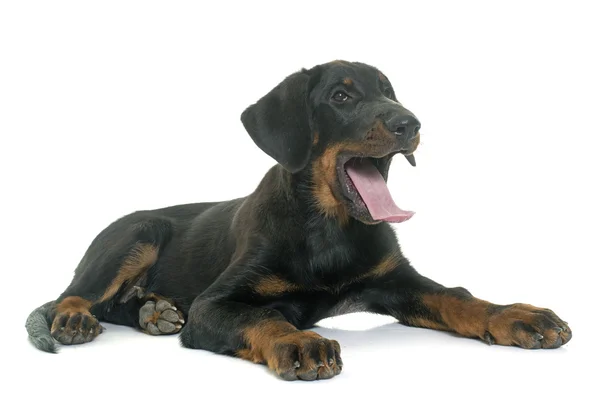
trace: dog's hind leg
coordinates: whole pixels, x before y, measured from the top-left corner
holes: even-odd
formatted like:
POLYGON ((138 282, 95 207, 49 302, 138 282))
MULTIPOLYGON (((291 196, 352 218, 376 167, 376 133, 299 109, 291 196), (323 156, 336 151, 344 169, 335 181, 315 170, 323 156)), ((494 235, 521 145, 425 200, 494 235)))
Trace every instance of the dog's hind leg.
POLYGON ((135 214, 126 217, 110 225, 93 241, 76 270, 72 283, 57 300, 54 308, 50 315, 52 337, 62 344, 78 344, 91 341, 103 331, 98 319, 124 325, 137 326, 137 321, 132 315, 139 313, 141 305, 137 305, 137 298, 131 297, 136 287, 145 283, 149 273, 158 259, 160 250, 169 241, 171 233, 171 221, 161 218, 141 217, 135 214), (111 312, 110 317, 104 317, 111 312))

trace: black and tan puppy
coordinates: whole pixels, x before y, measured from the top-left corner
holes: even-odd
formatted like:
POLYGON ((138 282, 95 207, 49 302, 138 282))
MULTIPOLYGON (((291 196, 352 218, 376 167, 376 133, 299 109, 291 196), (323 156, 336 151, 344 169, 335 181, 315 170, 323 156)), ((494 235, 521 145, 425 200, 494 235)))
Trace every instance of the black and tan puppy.
POLYGON ((464 288, 447 288, 420 275, 403 256, 389 222, 403 222, 413 214, 396 207, 385 184, 392 156, 402 154, 414 165, 420 125, 416 117, 399 103, 388 79, 379 70, 365 64, 336 61, 292 74, 241 115, 242 123, 257 145, 277 161, 250 196, 229 201, 175 206, 153 211, 138 211, 113 222, 95 238, 77 268, 72 283, 59 298, 34 310, 26 324, 33 345, 45 351, 56 352, 55 340, 63 344, 78 344, 91 341, 102 331, 100 320, 135 327, 153 335, 181 332, 181 343, 187 347, 204 349, 267 364, 280 378, 309 380, 330 378, 342 372, 339 344, 306 330, 325 317, 360 311, 392 315, 402 324, 448 331, 502 345, 514 345, 526 348, 556 348, 570 341, 571 332, 567 324, 549 310, 522 304, 501 306, 475 298, 464 288))

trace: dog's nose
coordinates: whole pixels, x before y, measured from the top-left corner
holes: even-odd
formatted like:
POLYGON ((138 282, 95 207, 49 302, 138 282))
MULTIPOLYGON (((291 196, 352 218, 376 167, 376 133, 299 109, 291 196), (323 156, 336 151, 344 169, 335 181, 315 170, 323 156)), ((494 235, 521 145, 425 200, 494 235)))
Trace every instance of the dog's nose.
POLYGON ((395 134, 397 138, 407 140, 414 139, 418 133, 421 125, 417 118, 411 114, 402 114, 393 117, 386 123, 389 130, 395 134))

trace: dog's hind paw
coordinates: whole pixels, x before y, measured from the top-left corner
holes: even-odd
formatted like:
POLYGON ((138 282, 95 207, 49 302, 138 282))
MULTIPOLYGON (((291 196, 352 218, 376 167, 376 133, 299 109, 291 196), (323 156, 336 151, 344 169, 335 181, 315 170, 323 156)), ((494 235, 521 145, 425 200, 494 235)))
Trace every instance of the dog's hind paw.
POLYGON ((149 300, 140 308, 139 315, 139 324, 143 331, 151 335, 173 334, 179 332, 183 326, 184 322, 184 318, 182 312, 178 310, 175 306, 166 300, 162 299, 158 299, 157 301, 149 300))
POLYGON ((67 311, 56 315, 51 328, 51 335, 59 342, 64 345, 71 345, 87 343, 91 341, 99 335, 103 331, 103 327, 99 323, 97 319, 88 312, 75 312, 67 311))

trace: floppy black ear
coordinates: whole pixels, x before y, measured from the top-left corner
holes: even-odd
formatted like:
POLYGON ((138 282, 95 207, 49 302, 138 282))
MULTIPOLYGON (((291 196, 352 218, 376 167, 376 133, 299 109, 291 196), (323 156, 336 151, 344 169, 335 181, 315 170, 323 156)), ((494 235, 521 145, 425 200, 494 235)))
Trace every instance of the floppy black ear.
POLYGON ((241 116, 241 120, 246 130, 257 145, 267 154, 273 158, 287 170, 293 173, 297 172, 304 168, 308 162, 312 144, 307 99, 310 75, 304 71, 290 75, 271 91, 257 102, 246 109, 241 116))

